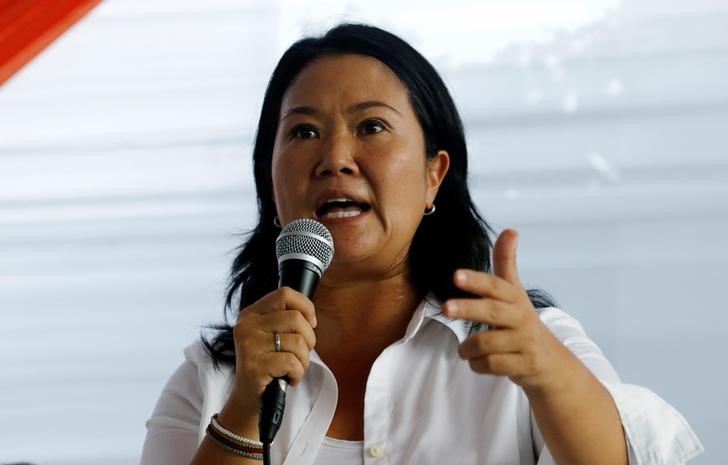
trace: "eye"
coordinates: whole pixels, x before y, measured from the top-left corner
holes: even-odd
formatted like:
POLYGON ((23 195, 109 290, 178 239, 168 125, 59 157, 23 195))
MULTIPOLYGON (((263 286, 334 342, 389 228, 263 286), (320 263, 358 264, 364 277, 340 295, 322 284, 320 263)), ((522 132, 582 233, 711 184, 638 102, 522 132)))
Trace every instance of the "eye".
POLYGON ((290 137, 298 139, 312 139, 317 138, 318 134, 316 130, 313 126, 306 124, 300 124, 292 128, 290 132, 290 137))
POLYGON ((368 135, 375 134, 383 131, 386 129, 386 125, 383 122, 373 119, 362 122, 359 128, 361 133, 368 135))

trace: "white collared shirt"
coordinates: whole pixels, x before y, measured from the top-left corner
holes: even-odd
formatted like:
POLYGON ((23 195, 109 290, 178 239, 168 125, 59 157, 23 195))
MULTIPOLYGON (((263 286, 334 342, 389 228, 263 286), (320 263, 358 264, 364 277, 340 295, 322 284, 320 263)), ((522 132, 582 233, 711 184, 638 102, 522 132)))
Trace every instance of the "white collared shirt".
MULTIPOLYGON (((439 303, 425 299, 414 313, 403 338, 386 348, 374 362, 367 381, 364 409, 364 433, 359 460, 350 463, 360 465, 438 465, 445 464, 472 465, 555 465, 541 437, 524 392, 506 377, 484 375, 473 372, 467 362, 458 357, 457 347, 468 336, 469 322, 451 319, 442 314, 439 303)), ((622 384, 613 368, 576 320, 558 308, 537 309, 542 321, 604 384, 614 399, 626 434, 631 465, 683 464, 702 451, 702 445, 683 417, 672 407, 651 391, 637 386, 622 384)), ((185 349, 186 360, 171 377, 146 425, 148 429, 140 465, 180 465, 189 463, 203 438, 211 416, 221 410, 231 390, 235 374, 230 366, 217 371, 198 341, 185 349)), ((288 389, 284 419, 271 449, 271 460, 273 465, 321 465, 319 452, 337 405, 338 390, 335 377, 313 350, 310 355, 311 364, 301 383, 288 389)))

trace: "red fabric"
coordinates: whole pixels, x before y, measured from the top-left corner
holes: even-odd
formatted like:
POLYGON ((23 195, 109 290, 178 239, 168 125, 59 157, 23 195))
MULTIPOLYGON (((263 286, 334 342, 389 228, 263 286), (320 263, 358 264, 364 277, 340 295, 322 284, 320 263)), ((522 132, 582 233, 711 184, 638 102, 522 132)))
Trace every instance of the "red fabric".
POLYGON ((99 3, 102 0, 0 0, 0 85, 1 85, 99 3))

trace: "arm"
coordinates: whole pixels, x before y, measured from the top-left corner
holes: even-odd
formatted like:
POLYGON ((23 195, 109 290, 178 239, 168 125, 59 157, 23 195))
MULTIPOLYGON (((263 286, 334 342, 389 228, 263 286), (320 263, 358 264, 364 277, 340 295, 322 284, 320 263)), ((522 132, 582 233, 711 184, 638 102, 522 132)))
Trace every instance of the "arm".
POLYGON ((565 347, 558 342, 561 350, 566 351, 562 355, 562 370, 561 379, 544 386, 524 387, 541 434, 557 464, 615 464, 626 465, 628 461, 627 447, 620 417, 612 397, 599 380, 565 347))
MULTIPOLYGON (((192 465, 260 465, 261 461, 242 457, 229 452, 216 443, 207 435, 203 440, 196 452, 191 462, 180 462, 192 465)), ((221 425, 228 430, 238 435, 256 440, 259 436, 258 421, 258 414, 241 415, 232 400, 228 400, 225 406, 218 416, 218 420, 221 425)))
POLYGON ((494 329, 472 335, 462 343, 458 353, 468 361, 475 372, 507 376, 515 383, 521 386, 528 397, 535 417, 547 446, 558 465, 624 465, 628 463, 627 446, 618 410, 608 391, 591 373, 551 332, 540 320, 521 284, 517 273, 515 255, 517 237, 515 231, 506 231, 499 237, 494 249, 495 276, 469 270, 459 270, 455 276, 455 284, 480 298, 450 300, 444 305, 447 316, 485 323, 494 329))
MULTIPOLYGON (((537 427, 536 442, 541 446, 544 442, 558 465, 593 464, 626 464, 641 465, 684 464, 703 450, 702 445, 683 417, 672 407, 648 389, 621 383, 611 365, 574 319, 556 309, 546 310, 537 315, 518 277, 516 266, 516 232, 505 230, 496 243, 494 250, 495 276, 469 270, 461 270, 456 273, 454 284, 478 297, 470 299, 454 299, 445 303, 445 311, 448 316, 489 324, 491 330, 470 335, 460 346, 459 353, 476 372, 507 376, 522 388, 529 399, 537 427)), ((548 456, 542 456, 545 462, 550 463, 548 456)))
MULTIPOLYGON (((236 456, 223 449, 206 437, 198 447, 198 432, 201 422, 201 411, 204 396, 199 377, 197 363, 189 355, 187 360, 179 367, 169 380, 162 392, 151 417, 146 423, 147 433, 142 452, 140 465, 183 465, 187 464, 260 465, 259 461, 236 456)), ((230 430, 244 436, 254 438, 258 438, 257 414, 251 419, 241 415, 230 415, 237 410, 229 401, 218 417, 220 423, 230 430)))
POLYGON ((185 351, 186 359, 170 378, 162 391, 150 418, 146 423, 147 432, 142 451, 140 465, 159 465, 188 464, 197 448, 198 432, 203 401, 203 394, 198 373, 198 368, 193 355, 189 348, 185 351))
MULTIPOLYGON (((235 345, 236 359, 233 388, 218 418, 218 423, 233 434, 256 440, 259 436, 258 425, 258 411, 260 407, 260 397, 267 385, 276 377, 287 377, 290 385, 295 386, 300 383, 309 364, 309 352, 315 344, 315 336, 312 327, 316 325, 313 304, 303 295, 286 287, 270 293, 240 313, 233 331, 235 345), (274 333, 279 333, 281 342, 279 352, 274 345, 274 333)), ((200 427, 205 428, 210 419, 202 419, 201 414, 205 393, 203 388, 205 375, 198 374, 198 364, 203 362, 187 354, 189 358, 174 374, 164 389, 151 418, 147 423, 148 429, 140 465, 260 465, 260 461, 240 456, 228 450, 206 435, 198 447, 200 427)))
MULTIPOLYGON (((541 320, 571 354, 596 378, 603 389, 607 391, 612 402, 618 411, 622 428, 628 448, 629 463, 642 465, 683 464, 702 452, 703 448, 699 440, 683 416, 670 405, 653 392, 646 388, 622 383, 614 369, 594 342, 588 338, 580 324, 570 316, 558 309, 551 308, 537 311, 541 320)), ((529 396, 533 412, 532 419, 534 426, 534 438, 537 448, 541 453, 540 459, 546 464, 554 463, 550 454, 552 446, 546 449, 544 447, 547 428, 535 413, 537 406, 533 396, 529 396)))

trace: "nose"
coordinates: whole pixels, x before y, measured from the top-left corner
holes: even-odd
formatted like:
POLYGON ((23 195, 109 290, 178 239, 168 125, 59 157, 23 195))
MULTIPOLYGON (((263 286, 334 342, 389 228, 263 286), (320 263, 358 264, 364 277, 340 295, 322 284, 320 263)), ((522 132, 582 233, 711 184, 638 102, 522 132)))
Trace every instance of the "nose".
POLYGON ((335 176, 340 174, 347 175, 352 175, 358 173, 358 167, 354 157, 354 144, 345 132, 330 136, 321 146, 320 157, 315 172, 317 176, 335 176))

